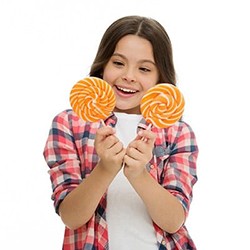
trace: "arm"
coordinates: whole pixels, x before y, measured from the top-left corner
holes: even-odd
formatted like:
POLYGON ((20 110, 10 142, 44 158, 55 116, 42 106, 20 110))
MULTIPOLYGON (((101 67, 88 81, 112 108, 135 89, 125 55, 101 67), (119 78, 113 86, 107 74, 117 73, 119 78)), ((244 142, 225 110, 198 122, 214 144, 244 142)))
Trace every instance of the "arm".
POLYGON ((115 135, 114 136, 115 131, 110 127, 101 127, 97 132, 95 142, 95 147, 100 160, 96 167, 86 179, 63 200, 59 209, 59 213, 62 219, 67 226, 72 229, 76 229, 86 223, 93 215, 100 200, 106 191, 109 185, 112 181, 121 168, 122 164, 123 157, 125 152, 121 143, 115 135))
MULTIPOLYGON (((114 130, 110 127, 104 127, 99 129, 96 134, 95 145, 94 144, 96 151, 100 158, 100 160, 88 177, 83 180, 81 177, 80 162, 73 136, 72 127, 72 122, 69 122, 72 118, 67 113, 62 113, 54 119, 51 131, 45 147, 44 154, 46 161, 50 168, 50 174, 53 190, 53 198, 56 210, 58 212, 66 226, 72 229, 76 229, 84 224, 92 217, 99 202, 106 190, 112 180, 118 172, 120 170, 124 153, 122 145, 114 134, 114 130)), ((77 124, 79 122, 72 121, 77 124)))
POLYGON ((190 204, 192 185, 189 181, 195 178, 189 173, 185 172, 190 170, 189 161, 197 152, 185 152, 192 148, 187 144, 192 143, 188 139, 190 131, 185 131, 185 136, 176 136, 175 139, 170 139, 175 141, 174 155, 170 156, 169 163, 164 168, 164 172, 165 176, 163 182, 161 185, 154 179, 150 175, 145 168, 145 166, 151 158, 154 138, 151 131, 143 131, 143 136, 149 139, 146 141, 136 140, 131 143, 126 158, 128 167, 125 173, 131 184, 133 186, 144 202, 153 221, 161 228, 169 233, 174 233, 181 227, 185 220, 187 213, 187 208, 182 204, 190 204), (179 174, 175 174, 174 171, 178 171, 179 174))
POLYGON ((59 214, 61 218, 65 225, 71 229, 76 229, 88 222, 93 215, 102 197, 106 191, 109 185, 115 176, 115 175, 110 172, 106 171, 100 162, 97 165, 91 173, 80 185, 67 195, 60 205, 59 210, 59 214))
POLYGON ((144 202, 151 217, 154 222, 161 228, 165 231, 169 233, 175 233, 183 224, 185 220, 185 215, 184 210, 181 204, 177 198, 171 194, 168 190, 164 188, 154 179, 151 176, 145 169, 142 173, 135 178, 130 179, 130 182, 140 196, 144 202))

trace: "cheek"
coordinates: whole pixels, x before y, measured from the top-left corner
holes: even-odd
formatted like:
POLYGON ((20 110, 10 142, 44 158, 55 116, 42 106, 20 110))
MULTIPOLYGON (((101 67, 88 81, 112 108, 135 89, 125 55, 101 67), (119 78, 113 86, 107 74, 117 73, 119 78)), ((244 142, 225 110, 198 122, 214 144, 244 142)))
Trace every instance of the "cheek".
POLYGON ((159 76, 156 72, 155 74, 148 75, 143 77, 141 80, 141 83, 143 86, 144 91, 146 88, 146 90, 149 89, 159 83, 159 76))
POLYGON ((113 83, 111 82, 115 79, 116 75, 114 70, 111 70, 111 69, 108 64, 104 69, 103 74, 103 80, 107 81, 109 83, 113 83))
POLYGON ((155 80, 157 79, 153 79, 152 77, 151 81, 147 81, 149 80, 147 79, 148 80, 143 83, 143 89, 146 91, 152 87, 153 87, 159 82, 155 80))

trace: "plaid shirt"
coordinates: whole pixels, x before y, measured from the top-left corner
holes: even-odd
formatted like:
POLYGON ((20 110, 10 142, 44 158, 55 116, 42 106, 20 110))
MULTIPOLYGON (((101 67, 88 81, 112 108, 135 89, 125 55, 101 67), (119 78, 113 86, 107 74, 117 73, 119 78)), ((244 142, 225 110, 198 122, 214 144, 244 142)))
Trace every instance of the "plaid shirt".
MULTIPOLYGON (((72 110, 67 110, 55 116, 44 150, 44 157, 50 169, 49 172, 52 184, 53 193, 52 198, 54 202, 55 209, 57 213, 60 204, 67 195, 83 181, 89 175, 96 165, 98 161, 98 157, 94 148, 94 143, 96 131, 102 124, 98 122, 92 123, 82 121, 72 110)), ((187 216, 192 198, 192 189, 197 180, 196 173, 196 162, 198 151, 195 136, 190 126, 181 121, 166 129, 151 128, 157 135, 152 159, 146 166, 152 177, 154 178, 165 188, 181 202, 187 216)), ((75 230, 70 230, 66 226, 63 245, 63 250, 104 250, 108 249, 108 233, 107 224, 105 218, 106 198, 106 194, 104 194, 92 218, 83 226, 75 230)), ((194 250, 196 248, 184 224, 175 234, 170 234, 164 231, 154 224, 159 250, 175 250, 179 249, 183 250, 187 249, 194 250)), ((105 122, 109 126, 115 126, 117 119, 115 115, 111 115, 105 122)), ((143 118, 138 125, 138 129, 144 128, 148 127, 143 118)))

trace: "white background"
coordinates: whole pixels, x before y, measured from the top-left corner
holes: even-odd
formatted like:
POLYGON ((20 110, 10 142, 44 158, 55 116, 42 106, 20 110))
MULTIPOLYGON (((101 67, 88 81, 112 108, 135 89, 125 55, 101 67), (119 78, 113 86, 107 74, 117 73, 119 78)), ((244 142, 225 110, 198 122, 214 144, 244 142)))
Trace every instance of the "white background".
POLYGON ((250 21, 248 2, 243 0, 227 1, 205 1, 131 0, 121 1, 109 0, 73 1, 59 0, 0 0, 0 100, 1 104, 0 171, 0 249, 45 249, 52 250, 61 249, 64 228, 60 219, 54 212, 52 203, 50 199, 51 191, 48 169, 42 155, 43 149, 53 117, 62 110, 69 108, 69 91, 74 83, 87 75, 95 55, 100 40, 105 30, 114 20, 125 15, 138 14, 152 17, 161 22, 168 32, 173 44, 175 65, 178 76, 178 84, 186 99, 185 119, 193 128, 196 134, 200 149, 198 164, 198 172, 199 180, 194 189, 194 197, 187 223, 190 232, 199 250, 249 249, 249 181, 249 111, 250 103, 247 88, 250 84, 249 67, 250 51, 249 25, 250 21))

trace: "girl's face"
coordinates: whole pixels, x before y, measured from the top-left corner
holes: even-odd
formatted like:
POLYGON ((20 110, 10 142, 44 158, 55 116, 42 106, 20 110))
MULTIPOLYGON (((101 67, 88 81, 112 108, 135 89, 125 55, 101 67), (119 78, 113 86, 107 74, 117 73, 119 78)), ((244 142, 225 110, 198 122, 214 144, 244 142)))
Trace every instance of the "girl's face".
POLYGON ((116 96, 116 106, 114 111, 119 112, 124 112, 130 114, 140 114, 140 101, 147 90, 158 83, 159 73, 154 60, 152 45, 148 40, 135 35, 127 35, 121 39, 117 44, 114 52, 104 69, 103 74, 103 80, 107 81, 112 87, 116 96))

